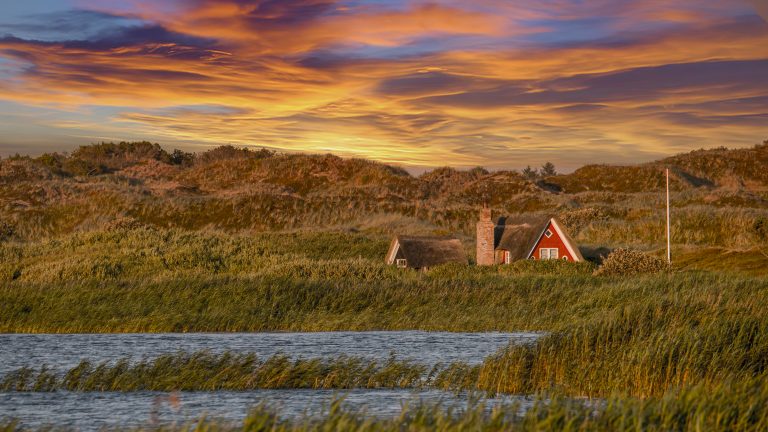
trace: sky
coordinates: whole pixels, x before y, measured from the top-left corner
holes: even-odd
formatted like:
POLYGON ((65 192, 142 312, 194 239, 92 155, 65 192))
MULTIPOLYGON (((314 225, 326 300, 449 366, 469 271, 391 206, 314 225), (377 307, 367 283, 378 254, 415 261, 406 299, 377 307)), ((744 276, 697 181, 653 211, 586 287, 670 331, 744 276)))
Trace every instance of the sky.
POLYGON ((0 156, 70 151, 80 145, 103 141, 148 140, 170 148, 198 151, 225 144, 294 152, 327 153, 372 159, 415 169, 443 166, 514 169, 551 161, 564 173, 588 163, 634 164, 700 148, 751 146, 768 139, 768 0, 475 0, 471 1, 369 0, 0 0, 0 156))

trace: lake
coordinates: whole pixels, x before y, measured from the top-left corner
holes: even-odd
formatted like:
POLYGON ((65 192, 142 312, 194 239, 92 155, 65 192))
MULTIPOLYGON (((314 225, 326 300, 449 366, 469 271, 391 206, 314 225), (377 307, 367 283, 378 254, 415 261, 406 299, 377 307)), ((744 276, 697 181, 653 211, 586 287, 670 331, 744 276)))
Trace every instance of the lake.
MULTIPOLYGON (((0 377, 23 366, 39 367, 45 364, 59 372, 75 366, 82 359, 100 362, 128 357, 137 360, 180 351, 192 352, 201 350, 254 353, 263 358, 282 353, 294 357, 335 357, 343 354, 373 359, 386 359, 391 355, 428 365, 460 361, 476 364, 510 343, 519 344, 535 343, 541 333, 462 333, 406 331, 373 332, 268 333, 108 334, 0 334, 0 377)), ((278 406, 283 416, 319 413, 336 395, 345 394, 345 404, 353 408, 363 408, 373 415, 392 416, 399 414, 402 404, 440 401, 449 405, 465 405, 467 396, 432 390, 360 390, 344 391, 290 389, 286 390, 259 390, 239 392, 182 392, 169 399, 169 394, 160 392, 117 392, 83 393, 67 392, 37 393, 0 392, 0 417, 18 418, 23 426, 36 427, 52 423, 85 431, 94 431, 106 427, 151 425, 155 422, 183 424, 204 415, 235 422, 241 420, 251 407, 263 402, 278 406)), ((508 403, 510 398, 489 400, 489 404, 508 403)), ((523 398, 521 406, 531 403, 523 398)))
POLYGON ((217 352, 230 351, 240 353, 254 353, 263 359, 281 352, 294 358, 333 357, 344 354, 374 359, 386 359, 393 352, 399 359, 408 359, 428 365, 461 361, 477 365, 487 356, 510 343, 521 344, 534 343, 542 333, 463 333, 408 331, 375 331, 368 332, 248 333, 170 333, 148 334, 0 334, 0 376, 24 366, 38 367, 45 364, 56 370, 70 369, 84 358, 94 362, 111 361, 126 357, 138 360, 180 351, 191 352, 206 350, 217 352))
MULTIPOLYGON (((264 402, 278 408, 281 416, 288 418, 322 413, 334 398, 343 397, 343 405, 353 409, 365 409, 367 413, 380 417, 393 417, 399 415, 404 404, 441 402, 445 407, 466 408, 468 395, 433 390, 370 390, 364 389, 343 391, 294 389, 282 390, 227 391, 207 392, 178 392, 173 394, 158 392, 108 392, 0 393, 0 417, 12 417, 20 420, 21 424, 28 428, 40 428, 50 424, 89 432, 93 432, 117 426, 130 427, 189 424, 204 415, 207 419, 235 423, 242 421, 252 407, 264 402)), ((523 411, 534 404, 534 400, 523 397, 505 397, 483 400, 489 409, 496 405, 517 402, 523 411)))

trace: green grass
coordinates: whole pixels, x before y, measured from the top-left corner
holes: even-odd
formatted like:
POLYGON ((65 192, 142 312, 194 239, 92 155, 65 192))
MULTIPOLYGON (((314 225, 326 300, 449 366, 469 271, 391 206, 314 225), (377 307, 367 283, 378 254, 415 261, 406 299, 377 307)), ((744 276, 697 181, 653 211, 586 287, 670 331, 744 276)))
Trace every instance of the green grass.
MULTIPOLYGON (((637 304, 606 313, 604 317, 573 325, 548 337, 542 338, 537 345, 529 347, 511 347, 505 352, 487 360, 480 371, 479 388, 508 393, 530 393, 557 390, 570 395, 605 397, 617 392, 642 397, 662 395, 670 389, 696 384, 706 388, 715 387, 724 382, 741 382, 756 378, 768 380, 768 321, 762 313, 755 311, 731 312, 729 319, 715 318, 703 312, 714 309, 705 301, 690 303, 680 301, 654 305, 641 301, 637 304)), ((722 301, 714 297, 713 302, 722 301)))
POLYGON ((611 282, 584 276, 491 276, 465 280, 433 278, 428 275, 408 274, 402 279, 364 281, 358 278, 322 279, 305 279, 278 277, 197 276, 155 281, 99 281, 69 282, 57 284, 17 283, 0 287, 0 332, 60 333, 65 332, 273 331, 391 330, 408 329, 463 331, 546 329, 568 319, 553 307, 561 301, 581 302, 580 295, 597 290, 611 282))
POLYGON ((0 391, 57 391, 198 391, 303 388, 315 389, 388 388, 411 388, 428 385, 439 370, 427 375, 428 367, 392 357, 385 361, 366 360, 361 358, 342 356, 331 359, 291 359, 284 355, 276 355, 260 361, 254 354, 212 353, 203 351, 194 353, 179 353, 162 355, 154 359, 132 362, 128 359, 94 364, 86 360, 62 374, 56 374, 45 366, 38 368, 24 367, 6 375, 0 383, 0 391))
POLYGON ((673 258, 676 266, 682 269, 715 271, 728 270, 742 274, 760 275, 765 276, 768 272, 768 247, 754 247, 746 250, 714 248, 696 248, 688 247, 676 249, 673 258))
POLYGON ((592 277, 595 266, 589 263, 521 261, 508 266, 479 267, 450 265, 437 267, 425 273, 400 270, 382 263, 389 237, 367 233, 295 231, 284 233, 229 234, 168 229, 137 228, 75 234, 36 242, 0 242, 0 332, 112 332, 415 329, 469 331, 496 330, 554 330, 584 318, 629 305, 632 299, 650 297, 659 302, 671 295, 666 285, 679 286, 679 293, 694 296, 708 286, 730 299, 737 294, 736 286, 749 286, 750 293, 739 301, 764 300, 765 278, 744 273, 763 274, 761 263, 768 263, 768 257, 760 253, 730 253, 719 249, 702 251, 702 260, 691 258, 692 250, 674 249, 684 268, 723 268, 727 271, 677 272, 668 275, 621 277, 592 277))
POLYGON ((486 360, 480 368, 449 364, 430 384, 444 389, 467 389, 508 393, 562 392, 569 395, 607 397, 615 393, 639 397, 660 397, 675 388, 714 388, 727 380, 737 383, 764 376, 768 351, 768 318, 763 310, 768 301, 768 278, 728 272, 681 271, 628 277, 597 277, 591 264, 522 261, 510 266, 482 267, 447 265, 426 272, 402 271, 382 264, 380 252, 387 244, 386 238, 363 234, 298 232, 240 236, 142 228, 80 234, 28 244, 5 243, 0 246, 7 281, 0 288, 0 332, 320 331, 343 330, 551 331, 536 346, 514 347, 486 360))
POLYGON ((581 276, 524 276, 488 275, 460 280, 416 274, 411 282, 377 282, 344 284, 343 279, 300 283, 292 279, 268 280, 239 285, 226 278, 211 286, 188 280, 174 286, 108 289, 103 286, 68 285, 59 292, 38 291, 39 299, 28 299, 22 304, 2 297, 4 324, 14 331, 52 331, 315 330, 423 329, 428 330, 548 330, 552 332, 531 346, 513 346, 485 360, 480 368, 448 364, 431 385, 441 388, 482 390, 492 393, 521 393, 558 392, 576 396, 606 397, 616 393, 640 397, 661 396, 669 390, 694 385, 714 388, 725 381, 742 382, 758 377, 768 378, 768 317, 764 312, 768 290, 768 279, 697 273, 678 274, 673 273, 622 279, 581 276))
POLYGON ((298 233, 239 236, 142 229, 130 231, 82 234, 31 244, 0 243, 0 332, 99 332, 246 331, 286 330, 291 331, 404 329, 464 331, 509 330, 554 330, 642 302, 658 307, 685 295, 694 304, 714 297, 749 306, 767 300, 765 278, 729 273, 706 273, 688 272, 619 278, 592 276, 592 264, 523 261, 507 267, 442 266, 425 273, 400 270, 384 265, 380 254, 387 241, 358 234, 328 233, 298 233))

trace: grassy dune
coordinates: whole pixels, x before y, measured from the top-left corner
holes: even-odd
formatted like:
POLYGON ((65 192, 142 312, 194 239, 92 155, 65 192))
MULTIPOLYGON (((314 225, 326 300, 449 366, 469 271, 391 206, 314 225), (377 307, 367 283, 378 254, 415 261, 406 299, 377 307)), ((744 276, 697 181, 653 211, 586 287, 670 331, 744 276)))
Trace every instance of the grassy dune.
POLYGON ((515 171, 459 170, 442 167, 414 177, 400 168, 358 159, 345 159, 329 155, 303 155, 241 150, 225 146, 199 154, 169 153, 157 145, 143 142, 85 146, 69 155, 51 154, 35 158, 20 156, 0 160, 0 238, 36 240, 78 232, 100 230, 126 220, 153 227, 192 230, 212 229, 229 232, 307 229, 368 229, 383 232, 457 233, 472 237, 480 204, 488 201, 496 214, 514 217, 530 213, 556 214, 566 221, 572 235, 583 244, 612 247, 629 246, 652 249, 664 246, 663 167, 672 167, 673 242, 679 246, 716 247, 743 250, 768 243, 768 181, 760 168, 768 159, 768 142, 750 149, 694 152, 638 166, 622 167, 598 165, 584 167, 571 174, 529 178, 515 171))

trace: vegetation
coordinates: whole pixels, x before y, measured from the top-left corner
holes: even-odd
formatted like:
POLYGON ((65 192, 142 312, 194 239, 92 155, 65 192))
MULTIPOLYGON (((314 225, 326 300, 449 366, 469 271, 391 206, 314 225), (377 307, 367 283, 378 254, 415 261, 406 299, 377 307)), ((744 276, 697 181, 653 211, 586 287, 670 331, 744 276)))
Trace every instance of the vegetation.
POLYGON ((577 324, 543 339, 535 346, 513 347, 486 361, 480 373, 479 387, 501 392, 526 393, 556 389, 570 395, 604 397, 618 392, 641 397, 660 396, 671 389, 694 385, 704 388, 714 388, 727 382, 738 383, 767 378, 765 361, 768 350, 768 329, 765 318, 754 310, 744 313, 733 313, 731 318, 723 320, 702 312, 696 313, 695 309, 705 310, 713 305, 701 300, 697 305, 686 301, 670 302, 667 307, 654 306, 641 300, 637 306, 629 306, 620 311, 613 311, 603 318, 577 324))
MULTIPOLYGON (((366 412, 347 408, 342 398, 333 400, 321 415, 308 415, 298 418, 284 418, 279 408, 264 404, 255 407, 239 425, 202 418, 193 424, 178 426, 151 425, 151 430, 216 432, 245 431, 305 432, 314 431, 428 431, 516 431, 523 432, 560 431, 569 432, 658 431, 759 431, 768 428, 768 410, 763 409, 768 403, 768 391, 762 382, 753 381, 736 385, 723 385, 712 391, 704 390, 696 386, 671 392, 664 396, 641 399, 629 397, 613 396, 602 402, 583 401, 558 396, 537 399, 532 407, 524 411, 515 403, 490 407, 479 401, 470 400, 465 408, 433 404, 421 404, 404 407, 400 415, 393 418, 376 417, 366 412)), ((0 430, 7 432, 20 432, 24 430, 15 420, 0 420, 0 430)))
POLYGON ((113 363, 106 362, 96 365, 84 360, 61 377, 44 366, 36 370, 28 367, 23 368, 9 374, 0 382, 0 391, 53 391, 57 390, 80 391, 160 391, 193 390, 198 391, 300 388, 322 389, 329 388, 343 389, 358 388, 408 388, 426 384, 432 377, 425 377, 427 367, 393 358, 381 363, 371 360, 342 356, 335 359, 291 359, 284 355, 276 355, 265 360, 258 360, 255 355, 226 353, 218 355, 204 352, 170 354, 133 363, 126 358, 113 363))
MULTIPOLYGON (((153 143, 110 143, 84 147, 69 155, 51 154, 39 158, 15 157, 0 160, 0 332, 110 332, 418 329, 459 331, 530 330, 551 332, 534 346, 510 346, 477 366, 454 364, 432 369, 392 359, 382 364, 353 358, 292 360, 283 356, 261 360, 249 355, 175 354, 140 362, 93 365, 85 362, 61 378, 47 369, 23 369, 4 378, 3 388, 21 390, 188 389, 400 387, 429 386, 443 389, 543 395, 548 400, 521 416, 511 409, 488 413, 474 406, 461 414, 428 407, 414 408, 396 420, 378 420, 338 408, 320 420, 283 421, 265 407, 246 420, 243 429, 307 430, 332 429, 366 430, 477 429, 494 430, 765 430, 767 419, 768 318, 763 309, 768 300, 768 179, 760 168, 768 162, 768 142, 751 149, 699 151, 632 167, 587 166, 565 176, 550 170, 504 171, 437 169, 415 177, 398 168, 372 162, 321 155, 290 155, 223 147, 200 154, 166 151, 153 143), (485 201, 512 223, 524 213, 546 213, 558 216, 597 263, 521 261, 508 266, 440 266, 425 272, 402 271, 381 262, 392 233, 437 234, 458 233, 471 257, 478 206, 485 201), (660 260, 664 244, 663 167, 672 167, 674 268, 660 260), (597 404, 574 401, 573 396, 605 399, 597 404)), ((228 426, 205 422, 199 427, 218 430, 228 426)))
POLYGON ((229 232, 310 229, 348 229, 431 234, 456 233, 472 237, 479 204, 487 201, 497 215, 519 216, 524 213, 548 213, 571 219, 582 214, 572 233, 581 244, 651 250, 664 246, 663 167, 672 167, 673 243, 679 246, 704 246, 743 250, 768 243, 763 221, 768 220, 768 180, 758 167, 768 162, 768 143, 751 149, 698 151, 652 163, 630 167, 586 166, 570 174, 556 174, 552 164, 545 164, 541 170, 493 171, 477 168, 467 171, 439 168, 416 177, 399 168, 368 161, 324 155, 279 154, 265 150, 254 151, 224 146, 197 154, 169 152, 150 142, 104 144, 81 147, 70 155, 50 154, 35 158, 18 156, 0 160, 0 220, 13 226, 17 239, 34 241, 81 231, 103 230, 117 220, 129 219, 146 226, 190 230, 214 229, 229 232))
POLYGON ((594 273, 597 275, 632 275, 644 273, 655 273, 669 269, 669 265, 663 259, 630 249, 624 249, 620 248, 611 252, 602 262, 601 267, 594 273))
MULTIPOLYGON (((595 266, 590 263, 523 261, 510 265, 483 267, 447 265, 424 272, 403 271, 383 264, 382 255, 390 239, 381 235, 343 232, 302 232, 237 235, 139 227, 78 234, 31 243, 0 242, 0 332, 116 332, 417 329, 468 331, 497 330, 558 330, 564 325, 624 308, 649 295, 658 306, 687 293, 693 305, 707 300, 713 293, 739 304, 766 300, 765 278, 723 273, 675 272, 650 276, 614 277, 592 277, 595 266), (670 293, 669 286, 679 287, 670 293)), ((768 258, 752 253, 748 262, 758 271, 765 268, 768 258)), ((733 259, 722 261, 735 269, 733 259)))
MULTIPOLYGON (((554 392, 577 396, 604 397, 619 394, 641 397, 661 397, 669 391, 690 386, 713 389, 728 381, 735 384, 768 378, 768 319, 764 313, 768 284, 766 279, 690 273, 651 275, 624 280, 588 276, 508 276, 490 274, 452 284, 441 275, 423 275, 410 282, 388 283, 344 284, 341 279, 276 288, 272 285, 233 287, 231 279, 216 287, 185 280, 166 291, 153 286, 138 289, 90 287, 72 296, 73 284, 42 299, 1 299, 10 306, 1 315, 14 317, 8 325, 51 331, 96 330, 268 330, 401 329, 416 328, 449 330, 546 329, 553 331, 532 346, 513 346, 485 360, 481 366, 448 365, 428 383, 439 388, 483 390, 492 393, 526 393, 554 392), (51 324, 46 328, 43 319, 25 322, 25 316, 37 317, 34 304, 39 306, 51 324)), ((209 364, 231 373, 239 368, 206 356, 196 363, 186 357, 138 367, 152 376, 174 375, 165 368, 210 370, 209 364)), ((340 359, 341 366, 361 375, 357 382, 368 382, 376 368, 351 366, 340 359)), ((285 370, 302 380, 311 361, 285 370)), ((26 383, 47 382, 45 373, 32 380, 29 370, 22 374, 26 383)), ((408 365, 392 364, 384 369, 414 372, 408 365)), ((312 370, 334 371, 333 363, 311 366, 312 370)), ((229 357, 235 365, 251 364, 246 357, 229 357)), ((96 376, 110 376, 114 369, 97 367, 96 376)), ((115 368, 129 375, 137 372, 121 363, 115 368)), ((207 383, 205 372, 199 378, 207 383)))

